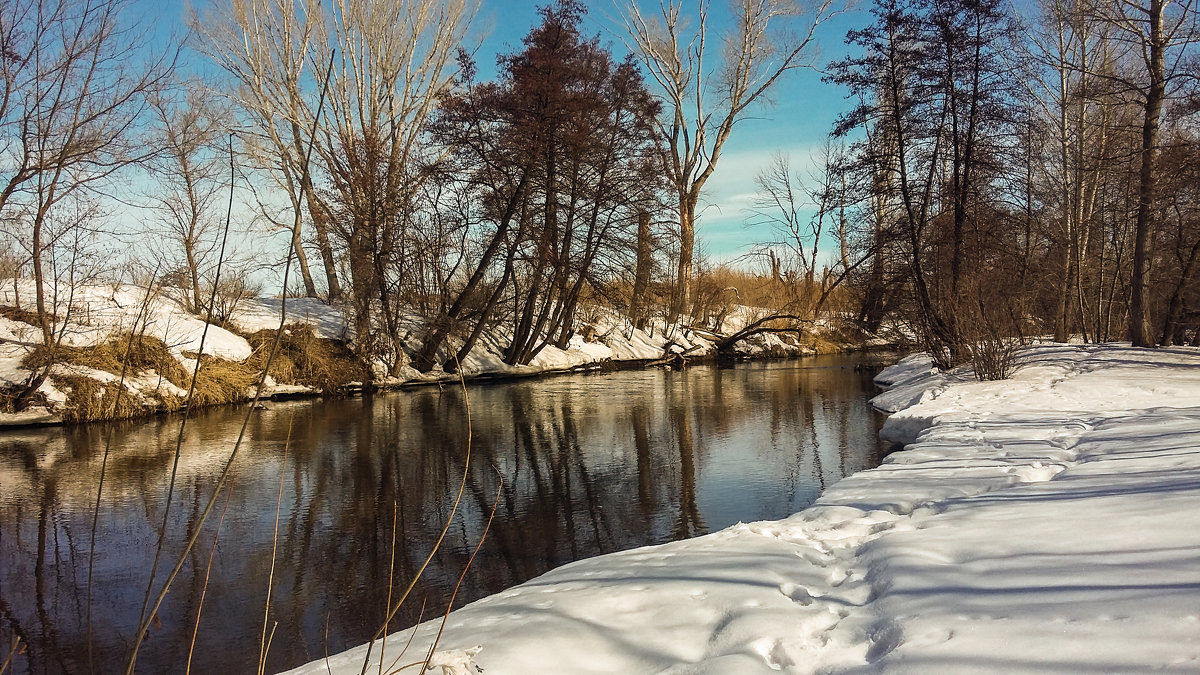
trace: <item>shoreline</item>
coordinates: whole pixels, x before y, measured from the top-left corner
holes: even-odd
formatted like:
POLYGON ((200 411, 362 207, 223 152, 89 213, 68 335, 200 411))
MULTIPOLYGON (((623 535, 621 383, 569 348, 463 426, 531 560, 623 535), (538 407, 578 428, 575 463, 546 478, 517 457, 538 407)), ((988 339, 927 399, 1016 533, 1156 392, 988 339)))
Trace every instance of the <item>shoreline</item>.
MULTIPOLYGON (((350 398, 383 393, 451 384, 489 384, 587 373, 641 370, 652 368, 671 368, 660 358, 636 358, 632 359, 610 359, 583 363, 565 368, 531 369, 516 369, 509 371, 484 371, 461 376, 447 374, 443 376, 413 378, 400 381, 385 381, 372 387, 351 387, 338 392, 327 392, 309 388, 291 389, 302 385, 279 385, 279 391, 266 392, 258 400, 258 405, 271 402, 350 398)), ((32 420, 22 419, 22 413, 0 413, 0 432, 34 428, 61 427, 141 421, 183 414, 182 409, 172 410, 161 408, 142 415, 90 420, 66 420, 59 414, 33 411, 38 417, 32 420)), ((842 345, 837 351, 823 352, 797 350, 793 353, 768 353, 740 355, 733 359, 720 359, 714 351, 688 357, 688 365, 709 365, 723 363, 740 363, 766 361, 781 361, 833 354, 845 354, 895 351, 895 345, 842 345)), ((237 400, 196 406, 192 411, 218 408, 224 406, 240 406, 254 403, 253 395, 237 400)))
MULTIPOLYGON (((858 472, 831 485, 813 506, 781 520, 741 524, 703 537, 582 560, 452 612, 444 628, 435 620, 395 633, 387 644, 413 644, 409 660, 422 657, 440 635, 431 663, 448 673, 615 672, 874 672, 882 667, 928 673, 1187 670, 1200 666, 1200 587, 1193 582, 1200 567, 1200 451, 1200 349, 1141 350, 1119 345, 1039 345, 1024 350, 1010 380, 978 382, 966 370, 938 374, 917 359, 905 359, 878 377, 892 386, 877 399, 877 407, 893 410, 884 428, 909 444, 877 468, 858 472)), ((394 645, 382 658, 378 642, 301 666, 290 673, 353 673, 397 658, 394 645)))
MULTIPOLYGON (((74 290, 72 304, 88 322, 59 328, 61 343, 52 365, 38 362, 37 328, 20 320, 0 316, 0 380, 11 397, 43 366, 49 375, 35 394, 42 399, 21 413, 0 413, 0 430, 149 418, 176 413, 184 408, 197 358, 205 359, 192 408, 250 403, 265 365, 265 340, 283 325, 282 343, 259 401, 288 400, 363 395, 367 391, 385 391, 460 382, 494 382, 607 369, 649 368, 684 354, 690 363, 719 361, 717 334, 731 334, 770 311, 741 305, 724 319, 718 332, 661 325, 655 320, 643 330, 633 328, 618 310, 601 310, 561 348, 547 344, 527 365, 511 366, 502 361, 507 338, 503 326, 484 333, 453 376, 436 367, 424 374, 404 364, 390 377, 382 363, 364 364, 347 349, 348 328, 342 308, 311 299, 289 299, 286 318, 280 319, 280 298, 247 298, 226 322, 233 330, 207 324, 167 295, 149 296, 137 286, 83 286, 74 290), (128 376, 123 374, 122 358, 130 364, 128 376)), ((781 336, 767 332, 746 339, 731 352, 734 360, 803 356, 831 351, 841 352, 890 347, 878 336, 853 345, 822 332, 781 336)), ((420 332, 416 319, 409 330, 420 332)))

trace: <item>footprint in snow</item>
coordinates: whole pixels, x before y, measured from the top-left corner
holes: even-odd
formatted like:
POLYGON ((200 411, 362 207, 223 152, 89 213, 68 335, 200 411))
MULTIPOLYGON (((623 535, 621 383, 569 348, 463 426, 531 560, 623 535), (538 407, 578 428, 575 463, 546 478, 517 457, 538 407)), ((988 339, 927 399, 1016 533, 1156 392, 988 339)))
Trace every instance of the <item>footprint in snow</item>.
POLYGON ((789 656, 782 642, 777 640, 767 644, 760 643, 755 645, 755 649, 770 669, 778 671, 796 665, 795 661, 789 656))
POLYGON ((820 597, 819 595, 815 595, 809 591, 806 587, 791 583, 785 583, 779 586, 780 592, 791 600, 803 606, 811 605, 815 598, 820 597))

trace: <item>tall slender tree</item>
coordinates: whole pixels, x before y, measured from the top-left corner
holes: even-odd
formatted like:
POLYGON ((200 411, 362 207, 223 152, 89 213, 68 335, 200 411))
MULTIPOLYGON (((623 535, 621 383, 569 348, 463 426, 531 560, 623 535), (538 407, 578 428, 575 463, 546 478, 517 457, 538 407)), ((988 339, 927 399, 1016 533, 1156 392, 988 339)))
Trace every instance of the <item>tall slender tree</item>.
POLYGON ((679 231, 675 314, 691 311, 696 216, 703 189, 714 172, 726 144, 736 127, 786 73, 806 65, 817 27, 836 12, 834 0, 803 3, 792 0, 741 0, 731 3, 732 13, 725 31, 710 30, 710 1, 659 0, 657 11, 643 11, 635 1, 627 4, 623 19, 630 38, 630 46, 657 87, 664 109, 658 128, 664 142, 664 164, 673 186, 679 231), (711 42, 718 44, 718 50, 709 50, 711 42))

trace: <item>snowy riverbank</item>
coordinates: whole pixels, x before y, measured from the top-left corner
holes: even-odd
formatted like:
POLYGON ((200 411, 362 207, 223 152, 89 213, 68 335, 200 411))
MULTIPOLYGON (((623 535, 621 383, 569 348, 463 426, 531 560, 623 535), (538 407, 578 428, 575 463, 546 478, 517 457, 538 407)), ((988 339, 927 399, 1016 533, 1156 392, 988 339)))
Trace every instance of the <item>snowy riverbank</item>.
MULTIPOLYGON (((246 336, 262 330, 276 330, 281 324, 281 301, 277 298, 243 298, 231 309, 226 328, 207 324, 170 295, 127 285, 93 285, 60 292, 71 297, 57 303, 55 331, 64 347, 82 349, 120 340, 115 350, 124 354, 126 336, 132 333, 160 341, 167 364, 136 366, 122 377, 121 363, 55 363, 38 390, 43 399, 20 413, 0 413, 0 426, 61 423, 65 419, 86 419, 68 409, 80 403, 71 399, 72 389, 81 382, 99 400, 104 392, 92 383, 115 389, 123 381, 125 392, 121 395, 139 409, 136 414, 180 408, 187 395, 187 385, 198 354, 237 364, 246 364, 256 351, 246 336), (173 381, 166 371, 178 373, 173 381), (92 365, 109 365, 109 371, 92 365)), ((594 310, 563 350, 548 344, 528 365, 506 365, 502 355, 508 340, 501 327, 484 334, 460 367, 466 378, 526 376, 596 367, 609 362, 648 362, 678 352, 697 358, 714 354, 716 347, 712 335, 652 321, 645 331, 636 329, 618 312, 594 310)), ((35 355, 43 341, 30 307, 35 290, 30 281, 0 280, 0 388, 20 389, 34 374, 28 358, 35 355)), ((312 327, 312 337, 345 342, 351 334, 346 308, 312 299, 288 299, 284 325, 299 323, 312 327)), ((747 356, 774 354, 812 355, 816 350, 792 336, 763 333, 738 344, 737 349, 747 356)), ((426 374, 404 366, 396 376, 389 376, 383 363, 377 364, 375 385, 383 388, 457 380, 459 376, 436 369, 426 374)), ((264 397, 318 394, 321 390, 311 385, 267 378, 264 397)), ((766 314, 767 310, 739 306, 723 320, 720 331, 729 335, 766 314)), ((222 398, 221 403, 252 398, 259 372, 250 366, 243 368, 245 384, 222 398)), ((421 335, 421 327, 412 319, 411 335, 421 335)))
MULTIPOLYGON (((880 374, 893 387, 875 402, 893 412, 884 433, 909 444, 880 467, 848 477, 831 487, 816 505, 784 520, 740 525, 704 537, 579 561, 452 613, 433 661, 447 674, 580 673, 969 672, 1128 672, 1200 670, 1200 350, 1054 345, 1026 350, 1012 379, 978 383, 966 373, 932 374, 927 363, 913 357, 880 374)), ((386 670, 422 660, 439 628, 435 620, 371 646, 372 665, 382 657, 386 670)), ((297 669, 293 673, 359 673, 368 648, 364 646, 297 669)))

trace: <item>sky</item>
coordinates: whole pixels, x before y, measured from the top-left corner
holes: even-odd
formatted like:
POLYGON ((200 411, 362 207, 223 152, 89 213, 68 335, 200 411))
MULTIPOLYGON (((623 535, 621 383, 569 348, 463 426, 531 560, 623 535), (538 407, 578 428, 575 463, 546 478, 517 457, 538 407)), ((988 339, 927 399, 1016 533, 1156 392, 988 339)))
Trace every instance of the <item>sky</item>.
MULTIPOLYGON (((849 107, 842 88, 822 82, 820 68, 844 55, 846 31, 870 21, 866 11, 854 10, 836 16, 819 26, 809 61, 813 67, 790 72, 775 86, 771 103, 754 107, 735 129, 703 194, 697 226, 697 246, 713 261, 732 263, 772 235, 762 226, 753 227, 746 225, 755 190, 754 176, 770 161, 773 152, 787 153, 796 172, 806 175, 812 154, 823 142, 838 115, 849 107)), ((526 0, 481 0, 477 23, 481 41, 476 58, 482 80, 492 77, 497 55, 521 49, 521 39, 538 21, 537 7, 542 3, 526 0)), ((623 0, 593 0, 586 2, 589 10, 584 29, 620 58, 627 54, 620 19, 623 0)), ((187 0, 132 0, 138 10, 154 17, 157 33, 183 32, 187 0)), ((709 30, 720 30, 726 23, 723 0, 714 0, 709 30)), ((195 0, 190 4, 201 10, 211 2, 225 2, 229 0, 195 0)), ((656 0, 642 0, 644 8, 651 9, 656 0)), ((184 58, 202 59, 193 53, 184 58)))
MULTIPOLYGON (((820 69, 845 55, 844 37, 849 29, 860 27, 871 19, 865 10, 846 11, 819 26, 810 62, 814 67, 795 70, 782 79, 771 97, 774 103, 756 107, 739 123, 725 147, 713 175, 705 187, 697 228, 698 245, 713 261, 734 262, 750 251, 757 243, 770 240, 772 234, 762 226, 747 226, 756 188, 755 177, 777 151, 789 155, 794 169, 806 176, 812 153, 822 145, 838 115, 849 107, 843 88, 822 82, 820 69)), ((537 22, 537 3, 524 0, 483 0, 479 19, 492 30, 481 46, 478 61, 482 65, 499 54, 519 49, 522 36, 537 22)), ((626 53, 620 16, 623 1, 591 0, 585 26, 619 57, 626 53)), ((724 2, 715 0, 712 17, 720 20, 724 2)), ((712 22, 710 30, 724 28, 725 23, 712 22)), ((653 7, 647 2, 641 3, 645 10, 653 7)))

